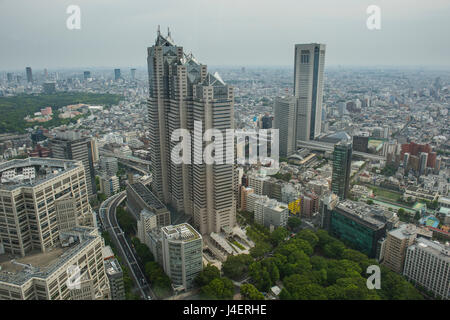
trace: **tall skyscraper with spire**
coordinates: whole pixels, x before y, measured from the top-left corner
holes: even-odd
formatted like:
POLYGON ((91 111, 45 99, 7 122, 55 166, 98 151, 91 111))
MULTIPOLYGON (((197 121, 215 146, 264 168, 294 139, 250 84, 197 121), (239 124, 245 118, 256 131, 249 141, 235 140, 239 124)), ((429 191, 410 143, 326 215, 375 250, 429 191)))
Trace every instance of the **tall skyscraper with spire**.
POLYGON ((171 136, 175 129, 187 129, 193 138, 194 123, 202 123, 202 132, 211 128, 219 129, 225 137, 225 130, 234 128, 234 97, 233 88, 225 84, 217 73, 213 75, 207 72, 207 66, 197 61, 192 54, 185 54, 182 47, 175 44, 168 29, 168 35, 163 37, 159 28, 154 46, 148 48, 148 64, 149 86, 148 113, 150 137, 150 152, 152 164, 152 189, 159 199, 175 210, 193 216, 194 226, 203 234, 217 232, 226 227, 234 227, 236 219, 234 191, 234 164, 194 164, 194 154, 201 154, 208 142, 202 142, 201 151, 195 143, 191 142, 191 163, 176 164, 171 158, 171 151, 180 141, 171 141, 171 136))
POLYGON ((294 87, 294 96, 298 99, 297 118, 297 140, 302 140, 306 141, 315 139, 321 132, 322 101, 323 91, 323 77, 326 46, 323 44, 312 43, 312 44, 295 44, 294 87))

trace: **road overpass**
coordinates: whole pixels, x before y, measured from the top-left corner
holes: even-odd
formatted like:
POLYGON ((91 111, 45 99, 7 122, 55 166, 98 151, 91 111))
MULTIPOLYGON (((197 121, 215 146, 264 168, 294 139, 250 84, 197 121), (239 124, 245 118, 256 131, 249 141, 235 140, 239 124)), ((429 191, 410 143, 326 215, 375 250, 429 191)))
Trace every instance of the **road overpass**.
POLYGON ((142 159, 132 156, 128 156, 120 155, 104 149, 99 148, 99 151, 100 155, 109 157, 113 157, 115 158, 122 164, 139 172, 144 175, 148 174, 150 171, 151 161, 146 160, 142 159))
POLYGON ((114 195, 103 202, 100 207, 99 216, 104 230, 105 230, 110 234, 111 238, 119 252, 119 254, 126 263, 131 273, 132 278, 142 297, 146 300, 149 295, 153 299, 157 298, 153 291, 152 291, 138 262, 135 252, 131 247, 124 233, 118 223, 116 215, 116 209, 118 205, 126 199, 126 191, 123 191, 114 195))
MULTIPOLYGON (((334 148, 334 144, 332 143, 321 142, 315 141, 308 141, 298 140, 297 143, 297 148, 305 148, 318 151, 326 151, 333 152, 334 148)), ((385 161, 387 159, 383 156, 356 151, 353 151, 353 155, 360 156, 366 159, 373 160, 381 161, 385 161)))

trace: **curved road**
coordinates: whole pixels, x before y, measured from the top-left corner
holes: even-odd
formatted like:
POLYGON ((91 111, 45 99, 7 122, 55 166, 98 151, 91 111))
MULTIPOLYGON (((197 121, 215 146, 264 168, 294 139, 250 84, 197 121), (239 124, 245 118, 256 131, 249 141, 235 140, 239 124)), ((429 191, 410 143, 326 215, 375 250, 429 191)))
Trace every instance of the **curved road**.
POLYGON ((115 195, 114 195, 103 202, 99 211, 104 231, 105 230, 109 233, 116 247, 119 251, 119 254, 127 264, 133 279, 143 298, 147 300, 149 296, 152 299, 157 299, 150 287, 145 278, 145 276, 138 263, 134 252, 131 248, 125 236, 118 223, 116 215, 116 209, 119 204, 125 200, 127 192, 123 191, 115 195))

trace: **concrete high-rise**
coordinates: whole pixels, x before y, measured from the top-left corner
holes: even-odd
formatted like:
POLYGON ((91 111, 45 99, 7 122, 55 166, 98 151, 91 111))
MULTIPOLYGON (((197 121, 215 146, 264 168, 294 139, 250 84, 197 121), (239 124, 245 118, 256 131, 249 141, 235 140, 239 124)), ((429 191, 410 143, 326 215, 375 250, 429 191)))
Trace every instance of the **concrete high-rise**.
POLYGON ((201 125, 202 132, 212 128, 220 130, 225 137, 225 129, 234 129, 234 99, 233 88, 225 84, 217 73, 213 75, 207 72, 207 66, 197 61, 192 54, 185 54, 182 47, 176 45, 169 34, 164 37, 159 31, 154 45, 148 48, 148 63, 149 89, 148 110, 153 180, 151 187, 157 197, 177 211, 193 216, 194 226, 203 234, 218 232, 225 227, 234 227, 236 219, 234 165, 229 163, 219 164, 195 164, 195 155, 202 154, 204 149, 210 142, 204 142, 198 146, 195 142, 190 144, 191 162, 178 164, 171 160, 171 151, 180 141, 171 141, 171 134, 178 129, 186 129, 193 138, 194 124, 201 125))
POLYGON ((297 140, 296 135, 296 127, 297 105, 297 100, 293 97, 277 97, 274 102, 274 128, 279 130, 279 148, 280 156, 284 157, 288 157, 296 152, 296 144, 297 140))
POLYGON ((121 77, 121 73, 120 69, 114 69, 114 73, 115 79, 116 81, 120 79, 121 77))
POLYGON ((322 103, 323 89, 323 77, 326 46, 323 44, 312 43, 310 44, 295 44, 295 50, 294 73, 294 95, 298 100, 296 127, 297 140, 314 140, 321 132, 322 103))
POLYGON ((125 300, 126 298, 125 294, 125 290, 123 278, 123 272, 121 266, 116 258, 110 258, 105 260, 104 261, 105 269, 109 282, 111 300, 125 300))
POLYGON ((31 67, 26 67, 26 70, 27 82, 31 83, 32 81, 33 83, 32 71, 31 67))
POLYGON ((416 238, 417 234, 417 230, 414 224, 404 224, 398 228, 391 231, 387 233, 387 237, 384 252, 384 257, 383 264, 392 270, 398 273, 402 273, 403 271, 404 264, 406 253, 407 248, 413 244, 416 238))
POLYGON ((201 236, 194 228, 185 222, 184 224, 166 226, 161 229, 162 237, 162 244, 163 266, 166 273, 171 279, 176 290, 190 290, 194 285, 194 280, 203 268, 202 257, 203 241, 201 236))
POLYGON ((101 173, 109 177, 112 176, 116 175, 118 171, 118 162, 117 158, 113 157, 110 157, 102 156, 99 161, 101 173))
POLYGON ((54 138, 50 139, 50 142, 53 158, 73 160, 82 160, 86 175, 86 181, 88 193, 90 197, 97 193, 95 179, 95 175, 91 142, 91 138, 83 138, 79 132, 69 131, 64 132, 58 132, 54 138))
POLYGON ((420 153, 419 162, 419 175, 422 175, 426 174, 427 167, 428 153, 422 152, 420 153))
POLYGON ((341 201, 347 198, 349 192, 350 176, 351 170, 352 148, 352 143, 344 142, 340 142, 334 146, 333 158, 332 181, 331 190, 338 196, 341 201))
POLYGON ((81 161, 73 161, 45 158, 30 158, 21 160, 13 160, 0 164, 1 181, 0 186, 0 234, 0 253, 4 252, 20 256, 24 256, 31 252, 46 252, 59 241, 61 230, 71 229, 77 222, 89 226, 94 226, 95 224, 87 193, 85 172, 81 161))
POLYGON ((135 68, 132 68, 130 72, 131 72, 131 80, 135 80, 136 70, 135 68))

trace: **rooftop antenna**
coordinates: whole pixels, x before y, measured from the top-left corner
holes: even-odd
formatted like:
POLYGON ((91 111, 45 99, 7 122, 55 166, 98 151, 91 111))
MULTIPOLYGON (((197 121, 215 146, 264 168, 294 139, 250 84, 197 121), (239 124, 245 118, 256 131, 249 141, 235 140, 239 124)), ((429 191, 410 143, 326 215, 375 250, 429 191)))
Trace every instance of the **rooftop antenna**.
POLYGON ((167 28, 168 32, 168 37, 171 37, 170 28, 169 27, 167 28))
POLYGON ((158 25, 157 33, 159 37, 160 34, 160 25, 158 25))

